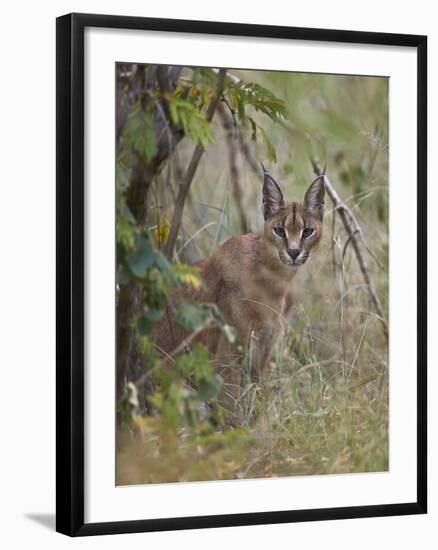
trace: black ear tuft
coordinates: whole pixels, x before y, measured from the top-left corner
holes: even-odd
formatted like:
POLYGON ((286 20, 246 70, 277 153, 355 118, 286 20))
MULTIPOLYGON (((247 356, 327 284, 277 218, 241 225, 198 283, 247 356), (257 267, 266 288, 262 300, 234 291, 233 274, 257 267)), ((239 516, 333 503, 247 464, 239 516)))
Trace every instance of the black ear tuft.
POLYGON ((321 220, 323 219, 324 211, 325 184, 324 175, 320 175, 312 183, 308 189, 305 195, 304 199, 304 203, 307 208, 315 213, 321 220))
POLYGON ((287 205, 285 198, 281 189, 274 179, 268 174, 262 163, 262 167, 264 171, 263 192, 263 213, 265 221, 269 217, 275 214, 283 207, 287 205))

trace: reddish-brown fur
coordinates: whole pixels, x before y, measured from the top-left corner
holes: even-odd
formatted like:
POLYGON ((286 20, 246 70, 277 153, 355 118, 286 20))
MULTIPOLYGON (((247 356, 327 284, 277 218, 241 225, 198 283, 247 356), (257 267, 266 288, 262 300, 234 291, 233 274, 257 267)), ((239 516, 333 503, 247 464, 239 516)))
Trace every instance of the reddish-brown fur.
MULTIPOLYGON (((273 179, 265 173, 263 191, 265 222, 262 231, 233 237, 220 246, 214 254, 198 263, 205 288, 198 290, 188 287, 176 290, 170 299, 174 304, 187 299, 216 304, 228 324, 234 327, 241 344, 245 345, 251 342, 252 370, 260 379, 265 374, 275 340, 280 336, 293 305, 293 280, 297 270, 304 264, 321 239, 324 190, 323 178, 315 180, 310 187, 303 203, 287 203, 280 189, 273 179), (300 250, 294 262, 287 249, 300 250), (305 238, 302 233, 305 228, 313 230, 312 234, 305 238), (280 237, 275 233, 283 228, 284 237, 280 237)), ((228 346, 219 331, 209 330, 199 337, 216 357, 219 369, 232 364, 232 369, 235 374, 230 383, 239 386, 239 368, 235 350, 228 346)), ((164 318, 154 336, 155 344, 165 353, 169 353, 177 347, 187 334, 175 325, 169 312, 164 318)), ((230 380, 223 369, 224 378, 230 380)))

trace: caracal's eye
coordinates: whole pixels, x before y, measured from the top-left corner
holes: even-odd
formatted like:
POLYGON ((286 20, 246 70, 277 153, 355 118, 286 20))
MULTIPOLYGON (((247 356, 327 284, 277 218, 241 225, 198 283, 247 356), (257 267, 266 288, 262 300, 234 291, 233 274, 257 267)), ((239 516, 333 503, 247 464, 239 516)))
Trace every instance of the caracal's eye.
POLYGON ((308 238, 309 237, 313 234, 314 230, 313 228, 305 228, 302 233, 302 235, 304 238, 308 238))
POLYGON ((283 238, 286 236, 286 232, 285 232, 284 228, 280 227, 274 227, 273 230, 275 234, 279 237, 283 238))

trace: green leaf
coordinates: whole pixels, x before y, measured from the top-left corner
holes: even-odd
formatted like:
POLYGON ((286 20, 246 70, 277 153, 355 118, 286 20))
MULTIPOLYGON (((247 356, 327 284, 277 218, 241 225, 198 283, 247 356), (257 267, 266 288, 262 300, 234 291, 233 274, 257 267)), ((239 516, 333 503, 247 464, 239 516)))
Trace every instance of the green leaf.
POLYGON ((245 105, 241 95, 240 94, 236 94, 237 102, 238 116, 240 121, 243 122, 245 118, 245 105))
POLYGON ((124 132, 124 137, 127 142, 140 156, 147 163, 153 158, 157 151, 156 137, 151 114, 143 109, 138 102, 130 111, 124 132))
POLYGON ((257 126, 254 120, 250 117, 248 117, 249 122, 250 122, 252 133, 251 137, 252 141, 256 142, 257 140, 257 126))
POLYGON ((118 216, 116 228, 117 238, 117 243, 119 243, 128 251, 134 247, 135 239, 135 230, 134 225, 127 215, 121 214, 118 216))
POLYGON ((118 266, 117 271, 117 284, 120 285, 125 284, 132 278, 131 274, 128 269, 124 263, 120 263, 118 266))
POLYGON ((196 289, 200 289, 203 285, 200 269, 196 266, 184 264, 174 264, 173 267, 173 272, 176 280, 184 284, 189 285, 196 289))
POLYGON ((127 167, 120 158, 119 160, 118 158, 116 166, 116 187, 119 192, 124 192, 128 189, 129 185, 129 180, 127 167))
POLYGON ((234 92, 236 95, 239 118, 242 122, 245 118, 245 106, 250 105, 257 111, 261 111, 275 121, 286 115, 286 107, 284 101, 262 86, 256 83, 247 83, 240 81, 239 83, 234 85, 234 92))
POLYGON ((209 379, 205 379, 200 382, 199 387, 197 392, 197 396, 200 401, 208 401, 217 398, 220 392, 223 385, 223 380, 219 375, 215 375, 209 379))
POLYGON ((194 141, 206 147, 208 143, 214 141, 211 123, 207 121, 205 113, 191 100, 177 97, 169 100, 169 110, 173 124, 181 124, 185 135, 189 137, 194 141))
POLYGON ((172 265, 164 255, 159 251, 155 251, 155 263, 158 268, 162 271, 166 273, 169 273, 172 269, 172 265))
POLYGON ((149 240, 143 236, 139 236, 137 239, 134 251, 126 257, 126 262, 131 272, 136 276, 140 278, 144 277, 147 269, 153 265, 155 260, 155 254, 152 245, 149 240))
POLYGON ((153 308, 149 308, 138 318, 137 323, 137 328, 139 332, 142 336, 146 336, 151 333, 155 323, 161 319, 163 315, 163 311, 153 308))
POLYGON ((191 331, 195 331, 204 324, 210 316, 209 308, 204 305, 194 302, 185 302, 178 305, 176 320, 178 324, 191 331))
POLYGON ((199 383, 203 380, 211 378, 213 374, 213 366, 209 359, 209 352, 202 344, 198 343, 193 347, 190 353, 184 353, 178 356, 175 362, 175 366, 176 370, 186 377, 193 376, 196 382, 199 383))

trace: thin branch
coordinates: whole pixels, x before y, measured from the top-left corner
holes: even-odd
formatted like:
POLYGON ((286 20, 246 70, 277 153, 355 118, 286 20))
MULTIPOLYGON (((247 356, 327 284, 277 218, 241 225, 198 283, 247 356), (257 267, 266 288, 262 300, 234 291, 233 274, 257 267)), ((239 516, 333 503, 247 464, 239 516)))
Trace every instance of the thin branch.
POLYGON ((331 236, 331 244, 332 262, 333 274, 336 275, 336 267, 335 246, 335 241, 336 219, 336 209, 333 209, 332 212, 331 236))
POLYGON ((247 219, 243 202, 243 191, 238 166, 237 149, 235 139, 236 124, 234 116, 229 116, 223 108, 219 108, 218 111, 221 117, 224 130, 225 130, 229 155, 231 179, 235 204, 238 211, 241 230, 243 234, 247 233, 248 229, 247 219))
POLYGON ((250 147, 248 143, 247 143, 241 130, 239 127, 237 133, 239 141, 240 148, 243 155, 248 164, 256 175, 260 177, 261 172, 260 171, 260 167, 253 155, 250 147))
POLYGON ((236 109, 233 108, 229 103, 229 102, 224 95, 222 95, 221 100, 226 106, 228 109, 232 118, 233 124, 233 128, 236 128, 237 126, 236 113, 236 109))
POLYGON ((349 235, 347 240, 343 248, 342 255, 342 259, 344 259, 348 246, 350 243, 354 235, 355 235, 359 233, 358 230, 356 230, 350 235, 349 235))
MULTIPOLYGON (((200 333, 212 326, 212 320, 208 320, 204 323, 194 331, 189 334, 172 352, 168 353, 164 352, 161 348, 157 348, 159 352, 163 354, 167 360, 173 361, 175 357, 181 353, 187 347, 198 337, 200 333)), ((162 363, 159 363, 159 366, 147 371, 140 376, 133 384, 139 389, 143 383, 151 376, 152 372, 157 370, 162 367, 162 363)))
POLYGON ((208 320, 204 323, 194 331, 187 336, 174 350, 169 354, 171 358, 174 358, 193 342, 197 337, 202 332, 212 326, 212 320, 208 320))
MULTIPOLYGON (((326 190, 332 201, 335 208, 339 214, 351 242, 353 248, 365 281, 371 301, 376 311, 380 318, 385 319, 383 308, 377 294, 373 283, 370 276, 368 265, 360 248, 359 243, 360 241, 365 246, 362 237, 359 241, 358 236, 360 237, 361 233, 361 228, 349 209, 339 196, 336 190, 326 175, 321 170, 315 161, 311 160, 315 174, 319 176, 323 174, 326 190)), ((387 337, 387 327, 386 322, 381 324, 383 324, 385 335, 387 337)))
POLYGON ((365 248, 369 254, 374 260, 377 264, 383 271, 384 267, 384 266, 376 256, 372 250, 370 248, 366 240, 362 230, 359 224, 352 211, 347 207, 346 211, 349 216, 350 216, 351 220, 355 227, 355 230, 359 235, 365 248))
MULTIPOLYGON (((166 248, 166 254, 170 259, 173 253, 181 223, 184 207, 189 190, 201 158, 205 150, 203 146, 198 143, 195 148, 194 152, 186 173, 177 198, 172 219, 169 237, 166 248)), ((223 92, 227 69, 220 69, 218 76, 217 90, 215 96, 209 105, 207 110, 206 117, 207 121, 211 122, 218 105, 223 92)))
MULTIPOLYGON (((371 250, 366 240, 361 227, 355 216, 352 211, 347 205, 345 201, 341 201, 334 188, 332 188, 337 197, 338 202, 333 201, 336 210, 341 208, 350 219, 352 227, 354 232, 358 234, 366 250, 374 260, 381 269, 384 269, 384 266, 371 250)), ((311 159, 315 174, 324 175, 326 166, 324 167, 321 174, 318 173, 321 171, 315 162, 311 159)), ((330 193, 326 186, 327 191, 330 193)), ((332 196, 330 195, 332 199, 333 200, 332 196)), ((327 183, 327 177, 326 180, 327 183)))

